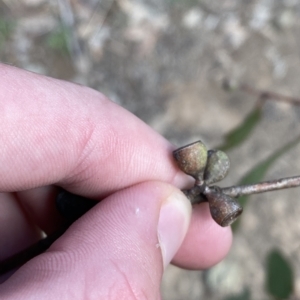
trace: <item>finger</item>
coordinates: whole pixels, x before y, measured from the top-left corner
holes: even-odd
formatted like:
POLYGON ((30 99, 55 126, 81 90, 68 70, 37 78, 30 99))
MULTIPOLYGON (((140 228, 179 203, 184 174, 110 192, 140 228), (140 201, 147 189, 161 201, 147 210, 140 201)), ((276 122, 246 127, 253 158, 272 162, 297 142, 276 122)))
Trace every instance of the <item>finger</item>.
POLYGON ((0 85, 0 127, 1 131, 0 140, 1 145, 0 152, 0 191, 18 191, 51 184, 58 183, 74 193, 95 198, 99 198, 130 185, 149 180, 159 180, 169 182, 181 187, 185 182, 173 162, 171 155, 172 146, 164 139, 132 114, 107 99, 99 93, 91 89, 70 83, 48 78, 1 64, 0 69, 1 80, 0 85))
MULTIPOLYGON (((43 237, 44 233, 51 234, 61 228, 64 220, 59 214, 55 206, 54 200, 56 192, 56 188, 47 186, 18 193, 0 193, 0 239, 2 242, 0 248, 0 273, 3 267, 2 263, 16 254, 21 252, 34 244, 43 237)), ((0 282, 9 277, 5 276, 0 276, 0 282)))
POLYGON ((0 287, 0 291, 2 296, 8 296, 4 299, 12 299, 21 293, 23 298, 38 299, 68 299, 73 295, 80 299, 114 299, 118 297, 125 299, 158 299, 160 282, 164 266, 168 264, 178 249, 187 231, 191 212, 190 204, 180 191, 167 184, 156 182, 147 182, 113 194, 95 207, 70 227, 66 234, 52 245, 48 252, 39 256, 25 265, 0 287))
POLYGON ((56 230, 62 225, 64 220, 57 210, 55 201, 58 191, 57 187, 51 186, 44 186, 16 193, 20 204, 24 209, 27 213, 30 219, 40 228, 47 234, 53 233, 56 230))
POLYGON ((14 195, 5 193, 0 193, 0 238, 1 242, 0 251, 0 261, 4 260, 10 256, 24 249, 41 238, 41 233, 35 225, 26 215, 14 195))
MULTIPOLYGON (((227 253, 231 245, 232 240, 232 236, 230 228, 223 228, 216 224, 211 217, 208 205, 205 203, 194 206, 191 225, 184 241, 172 262, 178 266, 190 269, 205 269, 219 262, 227 253), (213 257, 211 254, 212 248, 214 252, 213 257), (201 256, 198 254, 201 253, 201 256)), ((25 193, 27 196, 35 193, 40 194, 40 189, 32 190, 27 193, 25 193)), ((59 226, 61 225, 57 222, 52 224, 59 226)), ((38 215, 36 219, 40 219, 38 215)))

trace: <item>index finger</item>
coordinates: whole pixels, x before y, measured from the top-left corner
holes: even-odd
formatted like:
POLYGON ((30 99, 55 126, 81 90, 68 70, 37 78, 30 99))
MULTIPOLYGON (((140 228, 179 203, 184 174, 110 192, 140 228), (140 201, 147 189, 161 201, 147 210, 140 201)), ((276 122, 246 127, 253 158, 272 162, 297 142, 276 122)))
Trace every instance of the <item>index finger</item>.
POLYGON ((18 191, 45 185, 56 183, 75 193, 90 197, 101 197, 133 184, 149 180, 159 180, 169 182, 181 187, 184 181, 173 162, 171 155, 172 147, 167 141, 136 117, 121 107, 105 98, 102 94, 89 88, 58 80, 52 79, 8 66, 0 65, 0 115, 0 145, 0 191, 18 191))

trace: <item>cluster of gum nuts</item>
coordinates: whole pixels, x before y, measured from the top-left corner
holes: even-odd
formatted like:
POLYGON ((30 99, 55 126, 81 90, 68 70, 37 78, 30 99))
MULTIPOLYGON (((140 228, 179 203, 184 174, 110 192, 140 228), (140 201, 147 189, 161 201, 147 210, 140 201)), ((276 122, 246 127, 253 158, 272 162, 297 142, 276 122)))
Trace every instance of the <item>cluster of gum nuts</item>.
POLYGON ((231 225, 236 220, 243 210, 240 204, 236 200, 222 192, 221 187, 211 185, 225 178, 229 170, 230 164, 227 154, 220 150, 207 150, 206 146, 200 141, 196 141, 196 142, 186 145, 172 152, 179 168, 188 175, 192 176, 196 180, 193 188, 183 191, 192 204, 195 204, 203 202, 208 202, 212 217, 219 225, 223 227, 231 225))

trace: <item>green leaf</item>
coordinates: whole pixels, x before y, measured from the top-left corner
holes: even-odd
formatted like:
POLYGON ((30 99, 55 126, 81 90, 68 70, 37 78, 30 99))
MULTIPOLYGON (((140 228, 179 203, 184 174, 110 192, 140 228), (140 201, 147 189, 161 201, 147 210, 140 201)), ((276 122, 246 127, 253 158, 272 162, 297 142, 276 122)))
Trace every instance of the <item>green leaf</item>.
POLYGON ((55 50, 60 51, 65 54, 69 54, 68 42, 68 38, 70 35, 70 34, 67 29, 62 26, 57 29, 57 30, 50 33, 46 40, 46 45, 52 49, 55 50))
MULTIPOLYGON (((300 142, 300 137, 297 137, 296 139, 291 142, 288 143, 279 149, 267 158, 261 162, 249 171, 241 180, 238 184, 239 185, 245 185, 249 184, 256 183, 263 180, 267 172, 274 163, 284 154, 300 142)), ((238 199, 240 203, 244 208, 246 204, 249 197, 249 195, 245 195, 247 196, 242 196, 238 199)), ((235 230, 239 227, 239 220, 238 220, 233 224, 232 229, 235 230)))
POLYGON ((266 288, 269 293, 277 299, 286 299, 290 297, 293 291, 293 271, 290 264, 277 249, 273 249, 267 256, 267 264, 266 268, 267 268, 266 288))
POLYGON ((0 18, 0 48, 1 52, 7 45, 7 42, 8 40, 11 36, 13 31, 16 26, 16 22, 11 20, 7 20, 4 18, 0 18))
POLYGON ((248 288, 245 288, 241 294, 237 295, 232 295, 225 298, 224 300, 250 300, 250 296, 251 296, 250 292, 248 288))
POLYGON ((235 147, 242 143, 243 141, 247 139, 250 134, 261 119, 261 107, 257 107, 249 113, 241 124, 225 135, 225 139, 224 143, 220 146, 217 148, 224 151, 235 147))

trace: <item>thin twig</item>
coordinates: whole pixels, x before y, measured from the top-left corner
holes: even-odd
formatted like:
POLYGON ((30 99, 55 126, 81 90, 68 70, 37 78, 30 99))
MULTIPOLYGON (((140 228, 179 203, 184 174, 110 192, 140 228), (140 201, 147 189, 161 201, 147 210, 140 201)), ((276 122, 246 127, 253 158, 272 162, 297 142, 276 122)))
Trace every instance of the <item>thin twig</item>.
POLYGON ((254 96, 256 96, 260 99, 265 100, 271 100, 284 102, 295 105, 300 105, 300 98, 291 97, 268 91, 260 90, 254 88, 246 84, 241 84, 239 87, 239 89, 250 94, 254 96))
POLYGON ((68 45, 69 50, 74 60, 78 60, 78 56, 82 56, 82 49, 81 49, 79 41, 78 36, 75 29, 75 18, 69 0, 65 0, 61 1, 57 1, 59 9, 60 15, 61 20, 64 26, 68 31, 68 35, 67 39, 68 45))
POLYGON ((238 197, 243 195, 247 195, 261 193, 265 192, 278 190, 283 189, 296 187, 300 186, 300 176, 295 176, 293 177, 285 178, 262 182, 255 184, 250 185, 234 186, 222 188, 221 189, 222 192, 232 197, 238 197))
POLYGON ((81 73, 85 73, 89 72, 90 68, 89 61, 90 61, 88 55, 83 47, 81 47, 78 34, 77 35, 76 24, 74 14, 71 5, 70 0, 60 0, 57 1, 59 9, 61 21, 64 27, 67 31, 66 36, 68 48, 72 59, 73 64, 77 70, 81 73))
MULTIPOLYGON (((218 187, 221 192, 233 198, 236 198, 244 195, 248 195, 261 193, 283 189, 296 187, 300 186, 300 176, 291 177, 262 182, 254 184, 235 186, 220 188, 218 187)), ((208 193, 214 187, 197 186, 196 184, 194 187, 188 190, 182 190, 186 196, 191 202, 193 204, 197 204, 208 201, 205 197, 206 193, 208 193)))
MULTIPOLYGON (((99 25, 99 26, 97 30, 97 34, 95 36, 99 35, 98 34, 102 29, 110 14, 113 9, 116 2, 116 0, 112 0, 109 5, 100 24, 99 25)), ((100 1, 99 2, 100 4, 100 1)))

